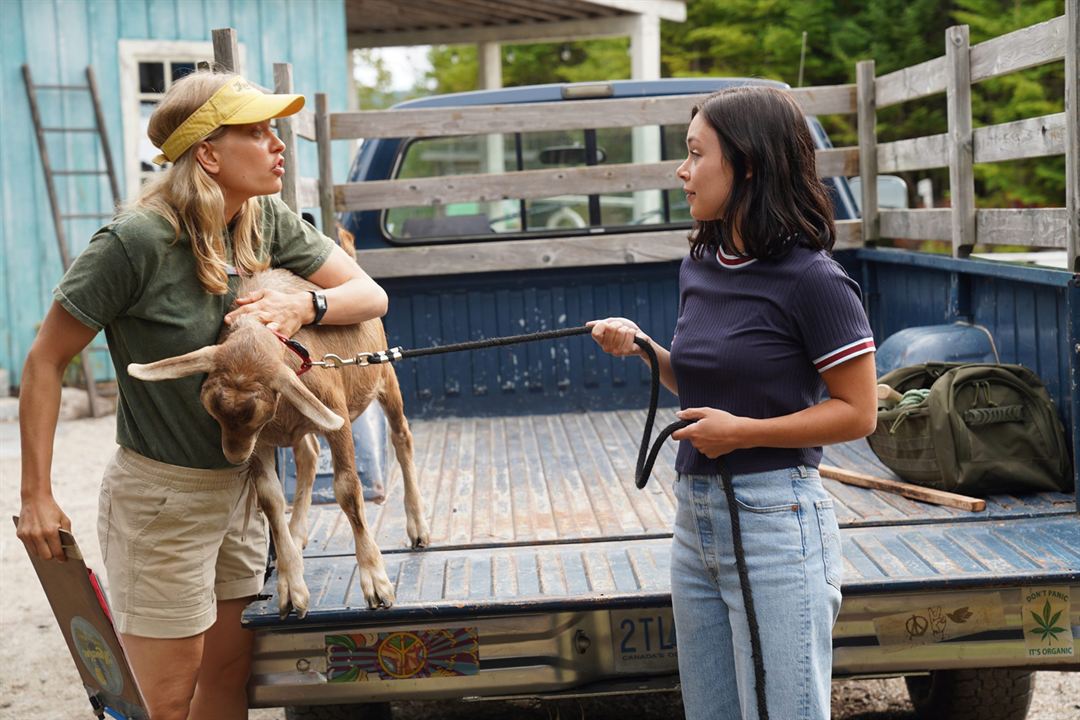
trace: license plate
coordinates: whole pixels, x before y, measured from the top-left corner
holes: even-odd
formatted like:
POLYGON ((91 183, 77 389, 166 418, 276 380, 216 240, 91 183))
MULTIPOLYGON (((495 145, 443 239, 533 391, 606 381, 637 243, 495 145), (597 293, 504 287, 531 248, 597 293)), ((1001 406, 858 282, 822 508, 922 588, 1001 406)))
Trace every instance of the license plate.
POLYGON ((659 608, 646 610, 620 610, 611 612, 611 624, 615 671, 629 673, 661 671, 677 672, 676 633, 671 608, 659 608))

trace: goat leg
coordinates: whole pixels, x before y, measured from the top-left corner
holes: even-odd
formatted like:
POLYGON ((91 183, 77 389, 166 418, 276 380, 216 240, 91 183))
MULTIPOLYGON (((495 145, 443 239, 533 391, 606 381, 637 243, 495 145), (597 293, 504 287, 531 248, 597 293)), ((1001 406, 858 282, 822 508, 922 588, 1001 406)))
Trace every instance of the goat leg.
POLYGON ((388 578, 382 556, 366 522, 362 490, 355 468, 355 453, 351 431, 351 427, 347 424, 343 429, 324 434, 331 449, 334 469, 334 490, 337 501, 352 527, 361 588, 369 607, 376 608, 381 606, 390 607, 395 599, 394 587, 388 578))
POLYGON ((292 446, 296 465, 296 486, 289 526, 290 533, 296 545, 305 549, 309 540, 308 525, 308 515, 312 498, 312 492, 319 454, 319 443, 315 434, 305 434, 292 446))
POLYGON ((259 445, 250 460, 249 471, 252 475, 259 504, 269 521, 277 553, 277 584, 279 612, 283 620, 288 614, 290 606, 296 610, 298 617, 303 618, 308 612, 310 595, 303 576, 303 557, 294 542, 285 520, 285 498, 280 484, 271 470, 274 460, 274 447, 259 445))
POLYGON ((395 372, 392 366, 386 364, 384 377, 378 398, 387 418, 391 433, 391 439, 398 462, 402 469, 404 492, 404 500, 407 522, 407 532, 411 545, 415 550, 430 545, 430 533, 423 501, 418 488, 417 474, 414 462, 413 439, 404 410, 400 389, 395 372))

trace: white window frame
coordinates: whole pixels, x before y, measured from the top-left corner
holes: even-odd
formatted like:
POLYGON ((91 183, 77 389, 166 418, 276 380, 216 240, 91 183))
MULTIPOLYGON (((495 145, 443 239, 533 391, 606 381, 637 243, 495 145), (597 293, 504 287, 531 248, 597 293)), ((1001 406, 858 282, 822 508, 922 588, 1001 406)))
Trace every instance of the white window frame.
MULTIPOLYGON (((161 94, 148 94, 140 92, 139 64, 143 62, 213 61, 213 43, 208 41, 119 40, 118 45, 120 68, 120 93, 123 127, 123 156, 126 197, 130 200, 136 196, 141 184, 141 175, 138 153, 138 147, 141 137, 141 101, 149 99, 159 99, 161 94)), ((246 46, 238 43, 240 73, 245 66, 246 46)))

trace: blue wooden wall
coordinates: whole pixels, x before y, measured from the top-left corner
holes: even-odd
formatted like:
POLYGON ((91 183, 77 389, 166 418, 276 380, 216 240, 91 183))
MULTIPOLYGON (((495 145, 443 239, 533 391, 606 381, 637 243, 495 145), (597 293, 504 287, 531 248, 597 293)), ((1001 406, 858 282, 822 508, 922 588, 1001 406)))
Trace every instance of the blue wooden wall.
MULTIPOLYGON (((10 371, 13 384, 18 382, 23 360, 63 272, 21 70, 22 63, 29 63, 36 83, 85 84, 85 67, 92 64, 97 75, 110 142, 124 193, 123 130, 118 40, 209 41, 211 29, 233 26, 246 49, 245 74, 260 85, 273 87, 273 62, 292 62, 296 89, 307 94, 308 106, 314 109, 314 91, 328 92, 333 112, 347 108, 346 41, 344 0, 3 0, 0 7, 0 193, 0 367, 10 371)), ((93 115, 88 95, 43 90, 38 94, 43 121, 46 126, 93 127, 93 115)), ((69 211, 96 212, 111 207, 107 179, 78 177, 57 179, 60 204, 69 211)), ((95 136, 52 136, 48 147, 53 169, 92 169, 103 166, 95 136)), ((70 219, 65 225, 72 257, 82 250, 101 222, 70 219)), ((314 144, 301 140, 301 173, 314 176, 317 168, 314 144)), ((347 144, 338 142, 334 160, 337 181, 344 181, 349 161, 347 144)), ((99 377, 112 373, 105 353, 93 353, 99 377)), ((103 335, 94 344, 103 345, 103 335)))

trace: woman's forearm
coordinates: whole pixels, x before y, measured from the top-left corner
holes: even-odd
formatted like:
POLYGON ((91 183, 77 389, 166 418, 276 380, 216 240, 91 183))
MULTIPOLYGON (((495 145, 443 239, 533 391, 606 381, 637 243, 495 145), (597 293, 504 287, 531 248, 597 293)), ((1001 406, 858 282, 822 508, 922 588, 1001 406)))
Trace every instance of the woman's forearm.
POLYGON ((744 448, 764 447, 783 448, 805 448, 845 442, 861 438, 873 432, 876 417, 843 400, 831 398, 818 404, 789 415, 765 419, 741 418, 738 445, 744 448))
MULTIPOLYGON (((367 277, 350 279, 340 285, 322 290, 327 302, 327 309, 321 324, 349 325, 384 316, 388 307, 388 299, 384 290, 373 280, 367 277)), ((314 306, 310 311, 310 318, 314 320, 314 306)), ((310 305, 310 293, 307 298, 310 305)))
POLYGON ((49 362, 31 352, 25 364, 20 384, 19 405, 19 416, 21 451, 21 496, 23 501, 52 496, 51 477, 51 466, 55 433, 59 414, 62 380, 64 368, 49 362))

